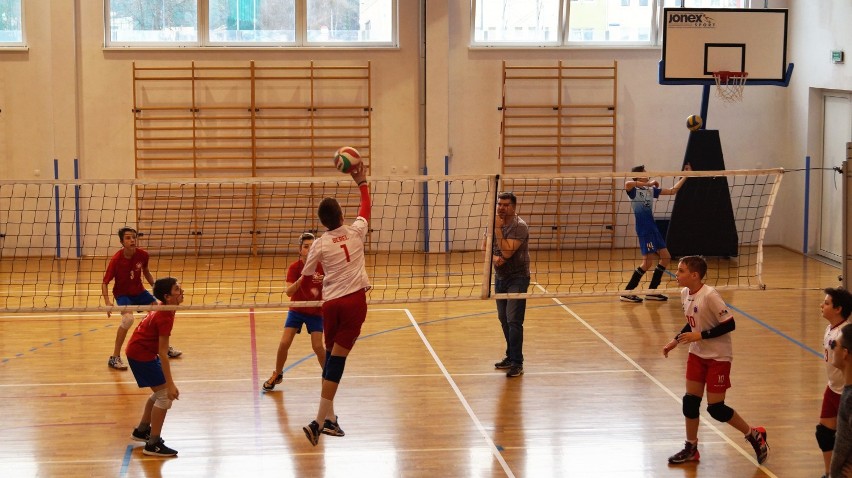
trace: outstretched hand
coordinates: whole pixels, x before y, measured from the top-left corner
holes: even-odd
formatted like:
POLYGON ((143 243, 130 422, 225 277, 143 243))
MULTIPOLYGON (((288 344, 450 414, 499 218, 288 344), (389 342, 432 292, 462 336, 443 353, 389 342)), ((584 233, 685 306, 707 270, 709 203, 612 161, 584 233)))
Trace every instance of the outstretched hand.
POLYGON ((362 182, 366 181, 366 171, 363 163, 353 168, 350 172, 350 174, 357 185, 362 182))

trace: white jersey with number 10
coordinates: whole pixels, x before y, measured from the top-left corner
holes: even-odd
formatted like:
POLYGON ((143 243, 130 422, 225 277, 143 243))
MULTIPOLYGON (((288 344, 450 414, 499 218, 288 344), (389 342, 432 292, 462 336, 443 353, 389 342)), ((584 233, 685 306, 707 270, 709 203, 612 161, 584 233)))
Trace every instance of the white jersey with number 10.
MULTIPOLYGON (((681 295, 683 310, 692 331, 697 332, 709 330, 723 322, 733 319, 733 315, 716 289, 711 286, 705 284, 693 295, 689 295, 689 288, 682 288, 681 295)), ((732 342, 730 332, 718 337, 691 342, 688 351, 704 359, 711 359, 719 361, 732 361, 732 342)))

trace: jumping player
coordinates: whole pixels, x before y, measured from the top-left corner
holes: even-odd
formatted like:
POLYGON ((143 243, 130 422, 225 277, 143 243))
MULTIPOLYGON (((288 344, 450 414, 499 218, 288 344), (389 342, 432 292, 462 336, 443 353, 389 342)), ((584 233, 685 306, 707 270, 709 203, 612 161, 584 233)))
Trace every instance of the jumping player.
POLYGON ((350 227, 345 225, 342 209, 335 198, 323 198, 318 208, 318 218, 328 231, 313 243, 309 251, 302 273, 302 288, 309 288, 320 263, 324 268, 323 293, 325 300, 322 307, 323 325, 325 338, 326 358, 323 370, 321 396, 316 419, 302 429, 313 446, 317 445, 321 433, 334 436, 344 436, 333 410, 333 401, 343 373, 346 360, 359 335, 367 314, 366 293, 370 286, 365 267, 364 245, 368 231, 371 208, 369 187, 363 165, 349 172, 359 188, 361 200, 358 216, 350 227))
MULTIPOLYGON (((261 385, 264 391, 270 391, 283 380, 283 368, 287 358, 289 349, 296 335, 300 333, 303 324, 309 333, 312 347, 322 368, 325 362, 325 352, 322 339, 323 333, 321 307, 290 307, 278 348, 275 368, 271 377, 261 385)), ((317 272, 310 278, 306 278, 302 273, 308 252, 315 238, 313 234, 307 232, 300 235, 299 240, 299 259, 290 265, 287 273, 285 293, 294 301, 318 301, 322 299, 322 289, 323 273, 321 264, 317 266, 317 272), (306 280, 312 284, 310 289, 302 289, 302 283, 306 280)))
POLYGON ((685 256, 678 265, 676 276, 678 284, 683 287, 681 294, 682 305, 687 323, 674 339, 664 346, 662 354, 666 357, 679 344, 690 344, 686 372, 686 393, 683 398, 683 413, 685 417, 686 439, 684 449, 668 458, 669 464, 679 464, 700 459, 698 448, 699 409, 706 386, 708 403, 707 410, 710 416, 739 430, 754 449, 759 465, 766 461, 769 449, 766 439, 766 430, 762 427, 751 428, 739 414, 725 403, 726 390, 731 386, 730 375, 732 356, 732 342, 730 333, 735 329, 734 318, 716 289, 702 282, 708 268, 705 260, 698 256, 685 256))
MULTIPOLYGON (((172 377, 169 361, 161 361, 160 357, 169 354, 169 340, 174 323, 175 310, 159 310, 149 312, 134 331, 128 344, 126 351, 131 370, 140 388, 150 387, 153 393, 146 401, 140 423, 131 433, 131 440, 146 442, 142 454, 157 456, 176 456, 177 451, 166 446, 161 437, 162 429, 167 412, 171 407, 173 401, 179 399, 179 391, 172 377)), ((176 278, 159 278, 154 285, 154 295, 165 305, 180 305, 184 298, 183 291, 176 278)))
MULTIPOLYGON (((130 227, 125 226, 118 230, 118 236, 122 244, 122 249, 115 253, 110 260, 103 279, 102 288, 103 303, 108 307, 114 306, 110 297, 108 285, 115 278, 115 283, 111 294, 115 297, 115 304, 120 306, 139 305, 150 305, 156 303, 156 299, 145 289, 142 283, 143 275, 150 286, 154 286, 154 280, 148 268, 149 254, 143 249, 136 247, 137 231, 130 227)), ((131 311, 122 312, 122 319, 116 333, 113 353, 108 362, 108 367, 119 370, 127 370, 127 365, 121 360, 120 351, 128 332, 134 321, 134 317, 131 311)), ((182 352, 170 347, 168 357, 178 357, 182 352)), ((111 312, 107 311, 107 317, 111 316, 111 312)))
POLYGON ((833 364, 835 360, 832 356, 836 353, 832 345, 840 339, 841 330, 852 312, 852 296, 846 289, 826 288, 824 298, 820 306, 822 317, 829 322, 825 330, 823 341, 824 357, 828 382, 824 391, 819 422, 816 428, 815 436, 824 458, 826 475, 828 475, 836 437, 838 410, 841 396, 845 384, 844 371, 833 364))
MULTIPOLYGON (((625 190, 630 199, 635 218, 635 226, 644 262, 634 272, 624 290, 632 290, 637 287, 641 279, 653 263, 653 256, 658 255, 659 261, 653 274, 649 288, 656 289, 660 283, 671 258, 665 242, 655 222, 653 212, 653 201, 661 195, 675 195, 687 178, 683 177, 671 188, 661 189, 658 181, 645 177, 635 177, 625 183, 625 190)), ((628 302, 641 303, 643 299, 635 295, 622 295, 620 300, 628 302)), ((667 301, 668 297, 662 294, 648 294, 645 299, 659 301, 667 301)), ((639 173, 645 172, 644 165, 632 167, 631 171, 639 173)), ((685 170, 691 169, 687 163, 685 170)))

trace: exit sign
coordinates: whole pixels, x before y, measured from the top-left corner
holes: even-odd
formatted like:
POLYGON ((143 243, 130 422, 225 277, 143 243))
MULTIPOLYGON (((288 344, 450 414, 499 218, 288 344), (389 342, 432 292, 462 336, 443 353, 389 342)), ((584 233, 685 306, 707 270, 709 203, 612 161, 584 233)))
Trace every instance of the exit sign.
POLYGON ((831 58, 833 63, 844 63, 844 51, 840 50, 841 51, 832 51, 831 54, 831 58))

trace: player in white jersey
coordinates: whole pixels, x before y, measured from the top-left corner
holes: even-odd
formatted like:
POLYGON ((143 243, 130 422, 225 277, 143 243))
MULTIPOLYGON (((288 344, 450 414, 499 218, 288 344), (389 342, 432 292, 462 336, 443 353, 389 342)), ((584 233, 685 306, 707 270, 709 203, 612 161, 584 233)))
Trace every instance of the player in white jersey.
POLYGON ((819 421, 815 434, 818 445, 823 453, 826 477, 828 475, 835 442, 837 426, 837 419, 841 396, 845 383, 844 371, 833 364, 834 346, 840 338, 841 330, 852 312, 852 296, 846 289, 832 288, 826 288, 824 298, 820 306, 822 317, 828 321, 823 338, 824 357, 828 382, 824 391, 819 421))
POLYGON ((690 344, 686 373, 686 392, 683 398, 683 413, 685 417, 686 439, 684 449, 669 458, 669 464, 678 464, 690 461, 699 461, 700 455, 697 449, 700 405, 706 388, 708 403, 707 410, 710 416, 739 430, 754 449, 759 464, 765 463, 769 448, 766 442, 766 430, 762 427, 753 428, 733 409, 725 404, 726 390, 731 387, 730 376, 732 353, 731 333, 735 328, 735 321, 722 298, 714 288, 703 283, 707 268, 705 260, 698 256, 688 256, 681 259, 676 272, 677 283, 684 288, 681 293, 683 310, 687 323, 674 339, 663 347, 664 357, 679 344, 690 344))
POLYGON ((320 222, 329 230, 311 245, 303 270, 303 287, 310 287, 311 279, 319 263, 324 268, 322 317, 326 351, 326 359, 322 374, 321 398, 316 419, 302 429, 314 447, 318 442, 321 433, 334 436, 343 436, 333 411, 333 400, 343 373, 346 359, 355 343, 367 314, 366 291, 371 287, 365 269, 364 244, 367 236, 371 207, 369 188, 363 166, 358 166, 350 172, 360 191, 361 201, 358 216, 351 225, 345 225, 342 209, 334 198, 326 198, 319 204, 318 215, 320 222))

